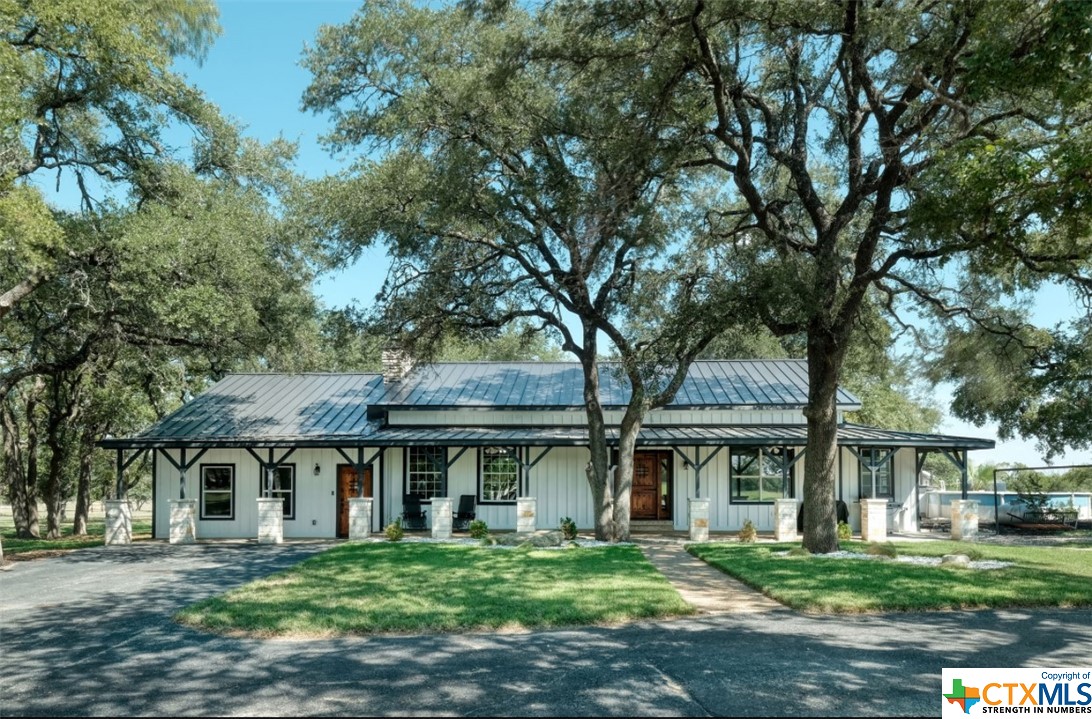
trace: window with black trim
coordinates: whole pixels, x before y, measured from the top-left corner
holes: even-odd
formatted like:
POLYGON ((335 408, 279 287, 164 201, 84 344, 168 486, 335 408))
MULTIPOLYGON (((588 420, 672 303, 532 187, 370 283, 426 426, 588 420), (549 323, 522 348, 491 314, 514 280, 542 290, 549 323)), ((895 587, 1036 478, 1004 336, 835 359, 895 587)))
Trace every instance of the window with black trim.
POLYGON ((511 447, 483 447, 480 456, 480 502, 513 502, 517 499, 520 477, 520 464, 518 460, 518 449, 511 447))
POLYGON ((858 456, 859 498, 894 498, 894 453, 891 448, 862 448, 857 449, 858 456), (875 471, 873 478, 873 467, 875 471))
POLYGON ((234 516, 234 465, 204 465, 200 466, 201 486, 201 519, 215 519, 232 520, 234 516))
POLYGON ((295 511, 295 464, 290 464, 278 466, 274 472, 271 497, 283 499, 283 519, 288 520, 294 519, 295 511))
POLYGON ((785 472, 786 463, 791 463, 793 452, 785 447, 733 447, 730 451, 730 498, 733 503, 772 503, 775 499, 793 496, 793 467, 789 466, 785 472))
POLYGON ((408 447, 407 455, 406 493, 418 495, 424 500, 429 500, 436 496, 446 496, 446 447, 408 447))

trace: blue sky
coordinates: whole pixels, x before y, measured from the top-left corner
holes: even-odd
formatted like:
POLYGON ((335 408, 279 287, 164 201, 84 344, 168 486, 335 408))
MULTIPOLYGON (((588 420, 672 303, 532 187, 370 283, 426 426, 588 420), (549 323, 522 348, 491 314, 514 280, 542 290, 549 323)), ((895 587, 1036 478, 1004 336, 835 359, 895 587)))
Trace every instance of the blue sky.
MULTIPOLYGON (((301 96, 309 81, 309 73, 299 65, 304 46, 312 42, 321 24, 339 24, 350 18, 360 3, 352 0, 220 0, 222 34, 202 64, 182 61, 177 68, 228 115, 246 127, 246 133, 265 142, 280 137, 299 143, 298 169, 307 176, 318 177, 343 167, 347 158, 333 158, 320 146, 320 136, 329 129, 328 118, 301 111, 301 96)), ((316 292, 328 306, 340 306, 356 301, 370 305, 384 277, 388 263, 382 251, 369 248, 353 266, 316 282, 316 292)), ((1079 309, 1075 299, 1062 288, 1051 288, 1039 294, 1032 315, 1037 322, 1053 323, 1076 315, 1079 309)), ((995 451, 973 453, 972 462, 1016 461, 1031 465, 1042 463, 1033 442, 1001 442, 995 451)), ((949 417, 941 428, 944 433, 995 438, 995 427, 977 427, 949 417)), ((1092 451, 1068 454, 1061 463, 1092 462, 1092 451)), ((947 411, 949 390, 942 387, 935 392, 938 407, 947 411)))

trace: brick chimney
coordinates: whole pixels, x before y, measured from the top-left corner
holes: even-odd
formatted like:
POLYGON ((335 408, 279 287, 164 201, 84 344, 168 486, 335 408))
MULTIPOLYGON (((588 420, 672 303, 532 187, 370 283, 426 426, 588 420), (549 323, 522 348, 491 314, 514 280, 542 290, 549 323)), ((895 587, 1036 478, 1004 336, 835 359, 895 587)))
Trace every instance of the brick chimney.
POLYGON ((399 349, 386 349, 382 351, 381 359, 384 384, 396 383, 401 381, 412 371, 414 363, 408 354, 399 349))

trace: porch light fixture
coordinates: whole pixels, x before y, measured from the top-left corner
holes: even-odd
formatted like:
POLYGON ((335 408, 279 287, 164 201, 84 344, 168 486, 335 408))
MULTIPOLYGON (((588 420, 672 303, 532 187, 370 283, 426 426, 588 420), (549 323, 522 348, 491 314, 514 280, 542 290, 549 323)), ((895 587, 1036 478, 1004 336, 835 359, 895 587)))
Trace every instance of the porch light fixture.
POLYGON ((313 471, 314 476, 319 476, 321 472, 321 469, 320 464, 316 463, 314 466, 313 471))

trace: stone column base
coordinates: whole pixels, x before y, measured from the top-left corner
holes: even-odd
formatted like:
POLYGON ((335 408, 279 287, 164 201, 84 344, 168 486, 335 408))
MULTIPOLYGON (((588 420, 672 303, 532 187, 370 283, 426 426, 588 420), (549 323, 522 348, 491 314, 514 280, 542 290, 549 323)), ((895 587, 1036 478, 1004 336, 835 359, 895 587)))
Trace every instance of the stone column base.
POLYGON ((276 497, 262 497, 257 499, 258 509, 258 544, 279 544, 283 542, 283 499, 276 497))
POLYGON ((954 500, 951 505, 951 540, 973 541, 977 539, 979 526, 978 501, 974 500, 954 500))
POLYGON ((192 499, 178 500, 171 499, 169 503, 170 507, 170 521, 169 544, 189 544, 196 541, 196 508, 197 500, 192 499))
POLYGON ((521 497, 517 499, 516 510, 516 533, 534 533, 537 529, 537 498, 533 497, 521 497))
POLYGON ((349 540, 361 540, 366 539, 370 536, 373 506, 373 498, 349 498, 349 540))
POLYGON ((710 499, 690 498, 688 501, 688 522, 690 538, 691 541, 708 541, 709 537, 709 515, 710 499))
POLYGON ((887 499, 861 499, 861 532, 862 540, 868 542, 887 542, 887 499))
POLYGON ((104 500, 105 512, 105 545, 126 545, 132 543, 132 513, 131 506, 128 500, 104 500))
POLYGON ((449 539, 452 534, 452 498, 446 497, 433 497, 431 500, 432 512, 432 525, 431 530, 433 538, 444 539, 449 539))
POLYGON ((774 513, 775 517, 775 540, 780 541, 794 541, 798 540, 797 525, 797 520, 799 505, 796 499, 789 498, 775 499, 774 513))

